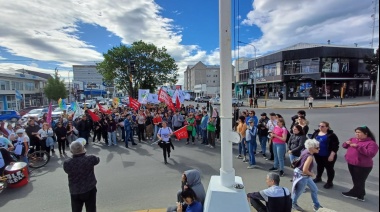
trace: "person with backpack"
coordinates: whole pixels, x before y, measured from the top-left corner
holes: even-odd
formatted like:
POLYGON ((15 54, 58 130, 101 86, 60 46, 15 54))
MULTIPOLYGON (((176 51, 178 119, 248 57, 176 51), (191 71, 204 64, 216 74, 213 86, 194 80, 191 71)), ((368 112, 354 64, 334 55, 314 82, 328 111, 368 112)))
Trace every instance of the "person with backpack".
POLYGON ((318 154, 320 149, 318 140, 312 139, 308 139, 305 143, 305 150, 301 154, 298 164, 294 165, 297 167, 294 170, 293 180, 292 193, 292 208, 298 211, 305 211, 298 205, 297 201, 304 192, 306 185, 310 188, 311 197, 313 202, 313 207, 314 211, 318 211, 320 208, 324 208, 320 204, 318 200, 318 188, 312 178, 316 175, 312 172, 314 164, 313 162, 314 160, 314 154, 318 154))
POLYGON ((247 198, 251 205, 259 212, 291 212, 291 206, 292 208, 290 191, 286 188, 280 186, 280 177, 277 173, 269 172, 266 177, 266 183, 269 188, 262 190, 258 192, 248 193, 247 198), (262 202, 263 200, 266 204, 266 205, 262 202))

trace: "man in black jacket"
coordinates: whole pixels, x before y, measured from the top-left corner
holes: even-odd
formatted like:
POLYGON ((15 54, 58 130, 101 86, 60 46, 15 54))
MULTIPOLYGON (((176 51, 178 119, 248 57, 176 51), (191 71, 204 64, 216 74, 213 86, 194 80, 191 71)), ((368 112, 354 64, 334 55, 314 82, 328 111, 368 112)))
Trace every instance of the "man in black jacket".
POLYGON ((86 145, 88 145, 88 141, 90 130, 91 129, 90 126, 89 122, 87 120, 87 116, 85 115, 83 115, 81 120, 80 120, 78 124, 77 129, 79 133, 79 137, 82 138, 84 138, 86 141, 86 145))
POLYGON ((40 140, 37 136, 40 129, 40 127, 36 124, 34 119, 30 119, 28 123, 28 125, 25 130, 26 133, 30 140, 30 145, 33 146, 34 146, 34 150, 40 150, 40 148, 43 150, 45 150, 45 145, 41 147, 40 140))
POLYGON ((86 211, 91 212, 96 212, 96 195, 97 191, 96 187, 97 181, 95 177, 94 170, 95 165, 99 164, 100 158, 93 155, 86 155, 85 149, 83 145, 84 141, 83 138, 78 138, 77 140, 71 143, 70 147, 73 157, 63 162, 63 167, 64 171, 68 174, 69 188, 71 196, 71 206, 73 212, 78 212, 82 211, 83 205, 85 203, 86 211))

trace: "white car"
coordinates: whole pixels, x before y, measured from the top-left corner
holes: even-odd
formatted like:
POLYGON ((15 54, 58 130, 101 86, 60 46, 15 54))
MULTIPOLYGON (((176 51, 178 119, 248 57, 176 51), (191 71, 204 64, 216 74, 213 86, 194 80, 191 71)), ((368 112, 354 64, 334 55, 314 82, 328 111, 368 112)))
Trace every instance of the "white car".
POLYGON ((218 97, 214 98, 213 97, 210 101, 210 104, 215 105, 220 105, 220 98, 218 97))
POLYGON ((232 98, 232 106, 236 106, 235 105, 239 107, 242 106, 243 106, 243 100, 239 100, 236 98, 232 98))
POLYGON ((46 108, 40 108, 38 109, 34 109, 30 111, 26 114, 23 117, 22 115, 21 121, 23 122, 27 121, 30 117, 34 117, 38 119, 42 118, 43 114, 48 112, 48 109, 46 108))
POLYGON ((96 101, 94 100, 86 100, 84 104, 88 109, 92 109, 96 107, 96 101))
MULTIPOLYGON (((62 109, 58 107, 59 108, 57 108, 53 111, 52 112, 52 116, 51 116, 53 120, 58 119, 60 118, 63 112, 63 110, 62 109)), ((67 108, 69 109, 66 110, 67 114, 72 114, 74 111, 73 112, 70 106, 71 105, 67 105, 67 108)))

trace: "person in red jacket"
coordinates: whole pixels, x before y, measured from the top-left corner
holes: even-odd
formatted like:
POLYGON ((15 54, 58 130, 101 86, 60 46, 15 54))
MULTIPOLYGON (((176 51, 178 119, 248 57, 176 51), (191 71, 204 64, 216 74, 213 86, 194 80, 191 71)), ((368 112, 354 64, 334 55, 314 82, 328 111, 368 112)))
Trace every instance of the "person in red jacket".
POLYGON ((356 199, 360 201, 364 201, 365 191, 365 182, 373 167, 373 159, 376 155, 379 149, 379 147, 376 142, 375 138, 373 134, 367 126, 363 126, 355 128, 355 137, 350 139, 342 144, 343 148, 347 149, 346 153, 345 158, 348 164, 348 168, 351 175, 354 186, 350 191, 341 193, 345 197, 356 199))

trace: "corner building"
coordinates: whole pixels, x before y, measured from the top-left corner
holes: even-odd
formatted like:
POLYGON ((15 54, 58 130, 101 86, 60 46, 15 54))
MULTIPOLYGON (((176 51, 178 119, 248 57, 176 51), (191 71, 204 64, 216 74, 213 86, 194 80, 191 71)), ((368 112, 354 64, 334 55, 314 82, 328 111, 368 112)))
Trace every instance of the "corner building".
MULTIPOLYGON (((256 71, 254 71, 254 66, 255 60, 248 61, 248 70, 250 70, 250 75, 254 78, 251 82, 256 81, 256 92, 259 96, 278 97, 279 92, 283 93, 285 99, 302 99, 310 95, 317 98, 340 98, 340 90, 343 85, 347 85, 344 93, 345 97, 370 96, 371 84, 370 75, 363 60, 366 55, 373 55, 374 50, 370 48, 351 47, 343 46, 300 43, 295 45, 256 59, 256 71)), ((245 90, 249 89, 253 91, 254 83, 248 83, 244 87, 245 90)))

